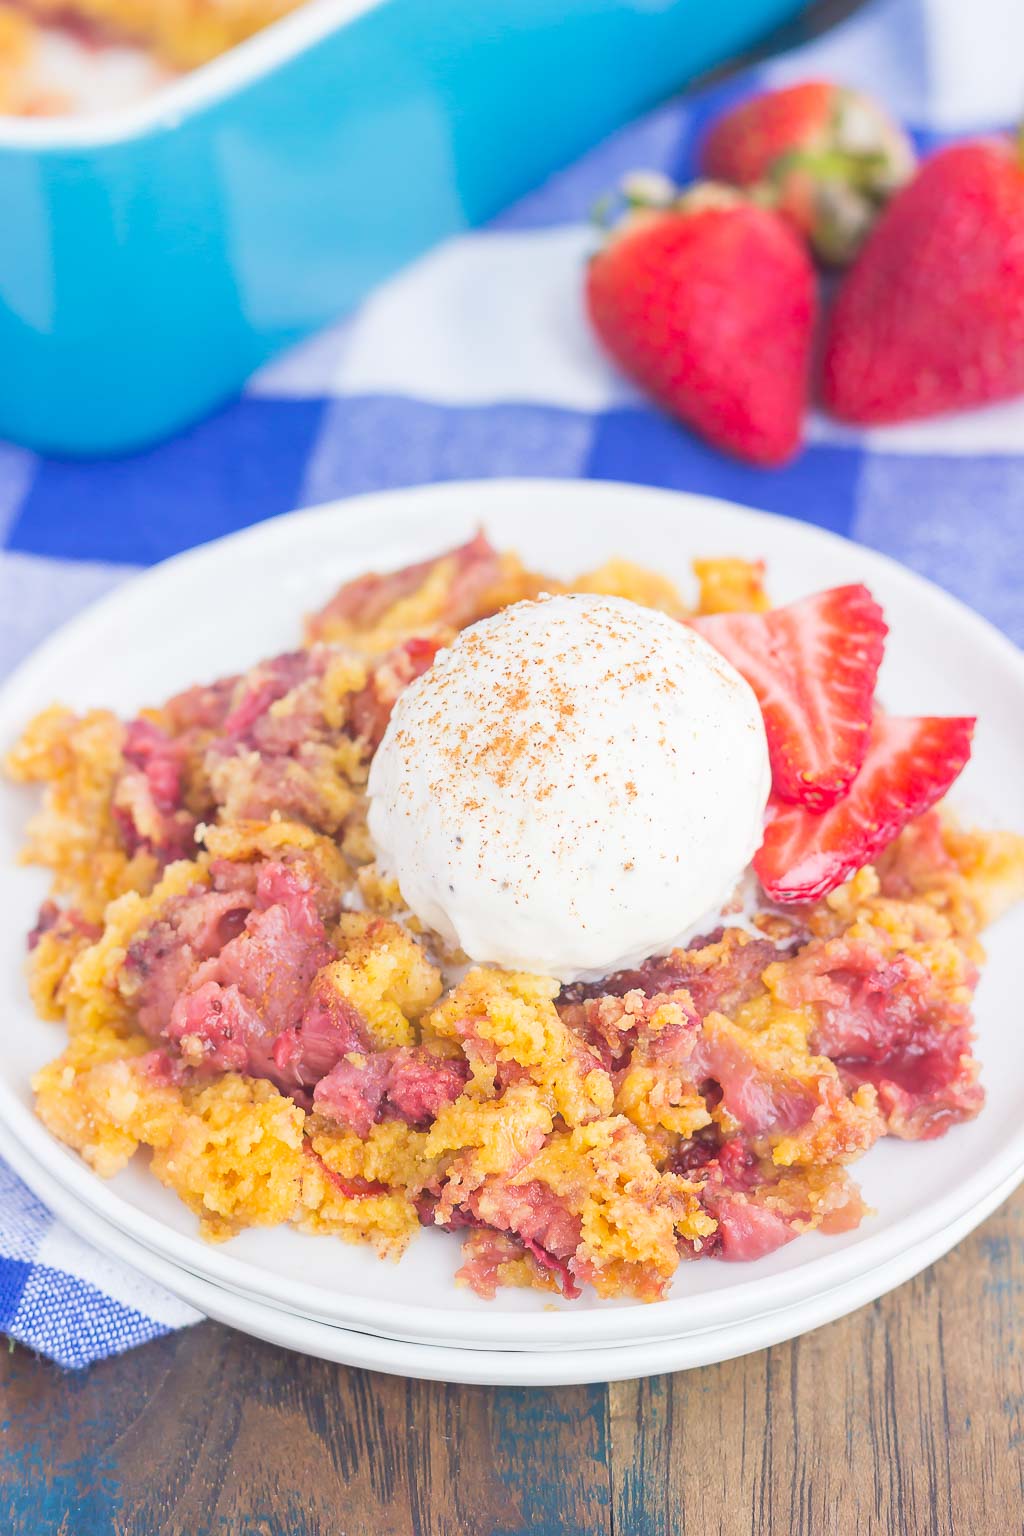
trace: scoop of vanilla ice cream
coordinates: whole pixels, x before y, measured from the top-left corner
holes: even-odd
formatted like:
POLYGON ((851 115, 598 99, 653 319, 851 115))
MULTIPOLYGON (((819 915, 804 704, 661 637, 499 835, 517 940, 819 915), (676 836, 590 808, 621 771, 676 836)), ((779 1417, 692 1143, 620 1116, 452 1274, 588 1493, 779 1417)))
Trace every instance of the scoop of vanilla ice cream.
POLYGON ((759 707, 749 686, 724 658, 692 630, 663 614, 611 596, 566 595, 518 603, 465 630, 399 698, 369 774, 369 828, 382 871, 396 877, 411 912, 473 960, 552 976, 563 982, 602 976, 674 946, 699 919, 725 899, 760 843, 770 779, 767 745, 759 707))

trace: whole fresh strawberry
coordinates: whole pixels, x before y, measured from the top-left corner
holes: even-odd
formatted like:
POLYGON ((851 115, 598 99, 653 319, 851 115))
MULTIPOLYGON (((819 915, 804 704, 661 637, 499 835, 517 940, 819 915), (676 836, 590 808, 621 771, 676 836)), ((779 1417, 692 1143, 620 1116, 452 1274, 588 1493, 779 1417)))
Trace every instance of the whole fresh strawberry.
POLYGON ((634 182, 633 209, 589 265, 586 286, 587 309, 599 339, 618 365, 662 406, 722 450, 756 465, 778 465, 792 457, 800 445, 816 306, 815 276, 805 249, 790 227, 774 212, 756 206, 731 189, 699 185, 678 198, 640 206, 634 182))
POLYGON ((760 197, 786 215, 811 243, 819 257, 830 264, 845 264, 852 258, 876 218, 880 207, 914 171, 914 151, 905 133, 871 96, 825 81, 812 81, 755 96, 717 119, 701 147, 701 169, 706 176, 757 190, 760 197))
POLYGON ((879 424, 929 416, 1024 393, 1024 153, 1009 138, 961 143, 936 153, 889 205, 840 288, 831 316, 823 360, 823 401, 832 414, 854 423, 879 424))

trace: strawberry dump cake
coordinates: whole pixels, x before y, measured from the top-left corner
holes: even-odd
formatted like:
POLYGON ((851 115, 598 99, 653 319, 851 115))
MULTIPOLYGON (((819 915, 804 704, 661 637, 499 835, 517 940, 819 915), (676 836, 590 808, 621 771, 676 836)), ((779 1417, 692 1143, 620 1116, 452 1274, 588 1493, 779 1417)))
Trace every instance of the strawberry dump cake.
POLYGON ((938 804, 969 758, 973 720, 886 715, 875 694, 886 623, 868 591, 854 584, 772 609, 757 565, 733 559, 698 561, 695 607, 659 575, 617 560, 570 585, 534 575, 480 537, 434 561, 348 583, 306 622, 304 646, 237 675, 198 685, 127 722, 100 708, 77 716, 56 705, 35 718, 6 761, 14 778, 46 786, 25 857, 51 868, 54 886, 29 938, 31 995, 42 1018, 66 1022, 66 1049, 34 1079, 40 1119, 106 1177, 144 1148, 153 1173, 193 1209, 207 1238, 283 1223, 400 1253, 422 1225, 460 1234, 462 1280, 487 1297, 500 1285, 658 1299, 684 1259, 756 1259, 808 1230, 848 1231, 866 1214, 847 1167, 881 1136, 932 1139, 977 1114, 984 1100, 971 1040, 982 927, 1024 892, 1024 837, 962 829, 938 804))

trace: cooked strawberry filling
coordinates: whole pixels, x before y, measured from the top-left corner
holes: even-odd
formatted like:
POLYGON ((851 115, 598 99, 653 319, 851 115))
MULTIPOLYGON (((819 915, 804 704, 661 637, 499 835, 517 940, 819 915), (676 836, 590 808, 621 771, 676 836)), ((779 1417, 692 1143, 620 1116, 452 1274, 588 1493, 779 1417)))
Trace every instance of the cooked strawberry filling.
POLYGON ((137 719, 127 727, 122 748, 124 763, 112 796, 112 811, 124 844, 130 855, 144 848, 165 863, 188 854, 193 847, 196 823, 183 804, 183 745, 148 721, 137 719))
POLYGON ((310 991, 316 975, 334 956, 318 906, 330 913, 333 897, 329 891, 315 892, 304 874, 282 862, 266 862, 257 870, 245 867, 252 888, 246 891, 218 865, 211 867, 211 888, 197 886, 170 901, 158 921, 129 946, 121 977, 121 990, 132 1002, 138 1027, 152 1038, 170 1042, 190 1066, 209 1071, 234 1071, 271 1079, 290 1091, 302 1087, 306 1060, 304 1026, 310 991), (278 1059, 275 1049, 280 1035, 294 1029, 301 1048, 278 1059))
POLYGON ((762 971, 780 955, 777 946, 769 940, 754 940, 743 945, 721 944, 726 933, 723 926, 706 936, 694 939, 688 951, 660 957, 653 957, 636 970, 616 973, 600 982, 588 984, 577 983, 562 990, 562 1001, 572 1003, 640 991, 647 997, 682 989, 686 990, 700 1015, 715 1010, 728 1011, 739 1006, 757 992, 762 971))
POLYGON ((308 641, 345 639, 356 640, 386 628, 405 603, 429 593, 428 604, 434 596, 434 583, 440 587, 440 597, 423 618, 457 630, 485 614, 491 606, 491 597, 503 578, 504 561, 481 532, 466 544, 441 557, 415 564, 388 575, 370 573, 344 585, 320 611, 308 618, 306 628, 308 641))
POLYGON ((386 1119, 398 1119, 412 1126, 428 1127, 443 1107, 459 1098, 470 1074, 467 1062, 443 1057, 423 1047, 400 1047, 386 1051, 359 1050, 347 1052, 318 1083, 312 1097, 316 1108, 338 1124, 365 1138, 372 1125, 386 1119))
POLYGON ((48 899, 41 904, 35 926, 28 935, 27 946, 30 952, 35 949, 45 935, 58 936, 62 935, 90 943, 94 942, 102 935, 102 926, 87 922, 74 908, 61 909, 54 901, 48 899))
POLYGON ((956 990, 939 984, 927 964, 902 951, 889 959, 867 940, 850 940, 846 936, 808 945, 790 967, 778 994, 782 1001, 798 1006, 815 1005, 818 1023, 809 1040, 815 1051, 832 1058, 846 1087, 873 1084, 890 1133, 912 1139, 928 1139, 955 1122, 974 1117, 983 1103, 983 1091, 977 1081, 977 1065, 971 1055, 972 1027, 970 997, 979 977, 976 966, 965 956, 959 962, 956 990))
MULTIPOLYGON (((186 692, 125 725, 104 712, 43 714, 10 759, 16 775, 48 783, 48 805, 32 829, 31 856, 53 867, 56 886, 30 937, 32 995, 41 1014, 68 1020, 68 1050, 36 1077, 38 1114, 105 1175, 146 1145, 154 1173, 190 1203, 211 1238, 278 1221, 399 1252, 422 1225, 464 1234, 460 1280, 486 1296, 505 1283, 657 1299, 684 1259, 756 1260, 808 1230, 847 1231, 865 1212, 846 1167, 883 1135, 928 1140, 976 1114, 984 1101, 971 1044, 982 925, 1024 890, 1024 838, 962 832, 932 808, 968 758, 971 721, 887 718, 872 699, 885 624, 864 588, 845 588, 765 615, 760 569, 737 561, 701 562, 705 631, 749 676, 764 710, 776 786, 765 842, 754 864, 766 896, 753 916, 602 980, 561 987, 550 977, 480 965, 453 982, 440 941, 405 915, 399 890, 376 869, 365 823, 365 777, 396 700, 459 626, 556 582, 531 576, 480 538, 437 560, 349 584, 309 622, 307 647, 186 692)), ((581 581, 581 589, 652 601, 681 619, 693 617, 653 575, 615 564, 581 581)))

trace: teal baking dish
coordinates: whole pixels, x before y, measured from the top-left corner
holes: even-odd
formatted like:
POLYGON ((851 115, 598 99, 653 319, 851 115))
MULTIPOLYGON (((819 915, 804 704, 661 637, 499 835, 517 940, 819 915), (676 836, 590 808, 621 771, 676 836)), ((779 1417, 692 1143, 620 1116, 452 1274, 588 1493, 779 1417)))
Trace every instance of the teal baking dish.
POLYGON ((89 455, 122 453, 171 434, 235 393, 248 375, 268 357, 351 308, 371 286, 439 239, 486 219, 612 129, 686 80, 731 56, 804 8, 802 0, 444 0, 313 0, 286 19, 141 104, 82 120, 0 120, 0 435, 47 452, 89 455))

